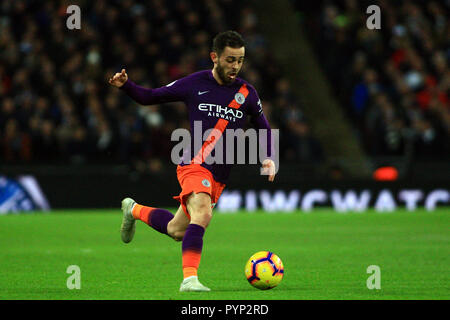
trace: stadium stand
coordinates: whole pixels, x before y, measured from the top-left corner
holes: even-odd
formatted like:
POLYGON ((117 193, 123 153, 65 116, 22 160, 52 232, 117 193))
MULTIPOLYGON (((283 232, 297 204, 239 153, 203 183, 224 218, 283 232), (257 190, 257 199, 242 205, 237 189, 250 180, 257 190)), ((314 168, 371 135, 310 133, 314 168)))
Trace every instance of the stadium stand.
POLYGON ((373 156, 396 156, 409 155, 413 158, 425 160, 436 159, 442 160, 450 158, 450 105, 449 101, 450 87, 450 26, 448 18, 448 1, 367 1, 344 0, 340 1, 325 1, 307 5, 300 1, 291 1, 296 8, 303 25, 307 28, 310 41, 314 44, 315 50, 341 104, 349 118, 353 121, 355 132, 359 137, 367 153, 373 156), (381 8, 381 29, 369 30, 366 26, 366 8, 374 3, 381 8))

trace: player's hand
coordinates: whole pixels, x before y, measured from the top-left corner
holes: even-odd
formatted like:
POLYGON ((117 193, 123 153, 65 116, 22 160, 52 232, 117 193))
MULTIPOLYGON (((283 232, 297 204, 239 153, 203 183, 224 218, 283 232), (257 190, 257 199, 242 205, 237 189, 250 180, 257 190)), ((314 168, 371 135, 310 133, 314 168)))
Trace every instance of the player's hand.
POLYGON ((269 175, 268 181, 273 182, 275 177, 275 163, 271 159, 267 159, 263 161, 262 165, 261 174, 264 175, 269 175))
POLYGON ((128 76, 124 68, 123 70, 122 68, 121 73, 116 73, 113 77, 109 79, 109 83, 114 86, 119 87, 123 86, 128 79, 128 76))

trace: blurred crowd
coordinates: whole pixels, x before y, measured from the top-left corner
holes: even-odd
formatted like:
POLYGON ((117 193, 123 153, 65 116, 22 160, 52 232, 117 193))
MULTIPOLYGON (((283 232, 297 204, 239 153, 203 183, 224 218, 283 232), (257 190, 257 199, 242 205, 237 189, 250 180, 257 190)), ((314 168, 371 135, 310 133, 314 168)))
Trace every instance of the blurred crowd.
POLYGON ((342 0, 323 2, 312 10, 307 10, 300 5, 299 1, 294 1, 301 13, 308 30, 311 41, 315 43, 315 48, 321 64, 329 77, 333 88, 347 114, 353 121, 355 131, 369 154, 377 156, 410 155, 416 158, 433 158, 450 157, 450 21, 449 17, 450 1, 431 1, 408 0, 390 1, 384 0, 372 1, 342 0), (365 13, 368 7, 375 4, 379 6, 381 15, 381 29, 370 30, 366 25, 366 21, 373 12, 365 13))
POLYGON ((170 158, 171 143, 170 138, 173 129, 189 126, 187 111, 183 103, 175 103, 143 107, 136 104, 122 92, 108 84, 107 79, 124 67, 134 82, 147 87, 160 87, 193 72, 212 68, 209 54, 214 34, 231 29, 241 32, 247 43, 247 56, 241 76, 256 87, 261 98, 266 115, 273 128, 279 128, 282 136, 281 159, 293 161, 315 162, 322 159, 322 149, 313 136, 296 97, 292 94, 289 81, 283 77, 267 46, 267 41, 258 30, 258 18, 253 9, 231 0, 155 0, 143 2, 135 0, 51 1, 16 0, 0 2, 0 163, 51 163, 74 164, 97 163, 129 163, 141 171, 158 171, 170 158), (66 8, 71 4, 77 4, 81 9, 81 30, 69 30, 66 26, 66 8))

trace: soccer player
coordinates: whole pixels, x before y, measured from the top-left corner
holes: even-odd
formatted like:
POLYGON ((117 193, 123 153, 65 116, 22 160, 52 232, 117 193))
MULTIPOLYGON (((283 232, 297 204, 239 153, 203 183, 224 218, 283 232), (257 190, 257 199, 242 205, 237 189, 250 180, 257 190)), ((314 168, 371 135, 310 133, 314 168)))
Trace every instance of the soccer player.
POLYGON ((175 215, 164 209, 137 204, 131 197, 122 200, 123 219, 121 227, 121 236, 124 243, 131 242, 135 232, 135 221, 140 220, 159 232, 167 235, 178 241, 182 241, 182 268, 184 279, 180 286, 180 291, 210 291, 210 289, 200 283, 197 276, 203 245, 204 233, 212 217, 212 210, 225 187, 232 165, 215 163, 208 164, 204 161, 211 152, 219 139, 225 140, 224 129, 237 129, 245 127, 246 117, 250 115, 253 125, 258 129, 266 129, 268 157, 262 163, 262 174, 268 175, 268 180, 273 182, 275 175, 275 164, 273 160, 273 147, 269 123, 263 113, 261 102, 255 89, 249 83, 237 77, 244 61, 245 51, 245 43, 240 34, 232 30, 217 34, 213 41, 213 47, 210 56, 214 66, 212 70, 200 71, 177 80, 163 87, 151 89, 141 87, 129 80, 125 68, 111 78, 108 83, 119 88, 140 104, 147 105, 178 101, 183 101, 188 108, 191 127, 190 132, 192 141, 194 131, 194 121, 201 121, 202 134, 209 129, 216 129, 220 136, 210 134, 199 150, 192 150, 190 159, 184 159, 177 167, 177 177, 182 190, 180 194, 174 198, 179 201, 180 205, 175 215))

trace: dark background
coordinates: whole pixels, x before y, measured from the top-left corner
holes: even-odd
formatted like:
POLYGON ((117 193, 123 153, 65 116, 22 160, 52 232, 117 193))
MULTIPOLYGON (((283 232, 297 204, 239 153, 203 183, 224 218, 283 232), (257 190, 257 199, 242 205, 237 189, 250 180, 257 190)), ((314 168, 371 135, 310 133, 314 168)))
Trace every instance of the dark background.
MULTIPOLYGON (((304 189, 314 186, 331 187, 335 185, 379 187, 373 180, 373 172, 380 166, 394 166, 400 174, 396 184, 405 186, 448 188, 450 181, 450 70, 449 1, 326 1, 290 1, 290 14, 298 23, 298 30, 288 29, 290 33, 304 32, 306 44, 313 52, 313 57, 344 117, 326 130, 333 132, 344 126, 350 130, 349 144, 354 143, 364 156, 365 174, 356 176, 357 167, 351 153, 338 156, 330 152, 337 141, 320 139, 321 119, 333 119, 334 111, 319 115, 306 111, 315 107, 307 103, 308 92, 287 73, 261 14, 274 9, 265 2, 218 0, 189 1, 185 0, 147 1, 50 1, 19 0, 0 2, 0 174, 13 177, 24 174, 35 175, 53 207, 115 207, 124 195, 134 195, 138 201, 158 201, 160 206, 177 205, 170 197, 179 193, 174 164, 170 163, 170 135, 175 128, 188 127, 187 112, 182 102, 145 107, 139 106, 119 90, 108 85, 107 78, 126 67, 130 79, 143 86, 160 87, 195 71, 212 68, 209 53, 214 34, 231 29, 240 32, 247 42, 246 62, 241 76, 255 86, 262 100, 265 113, 272 127, 280 130, 280 171, 273 185, 265 182, 257 166, 239 166, 232 174, 228 188, 304 189), (365 22, 368 16, 364 10, 371 4, 380 5, 382 30, 367 30, 365 22), (68 30, 66 7, 75 3, 81 7, 81 30, 68 30)), ((277 38, 283 40, 287 33, 278 33, 277 38)))

